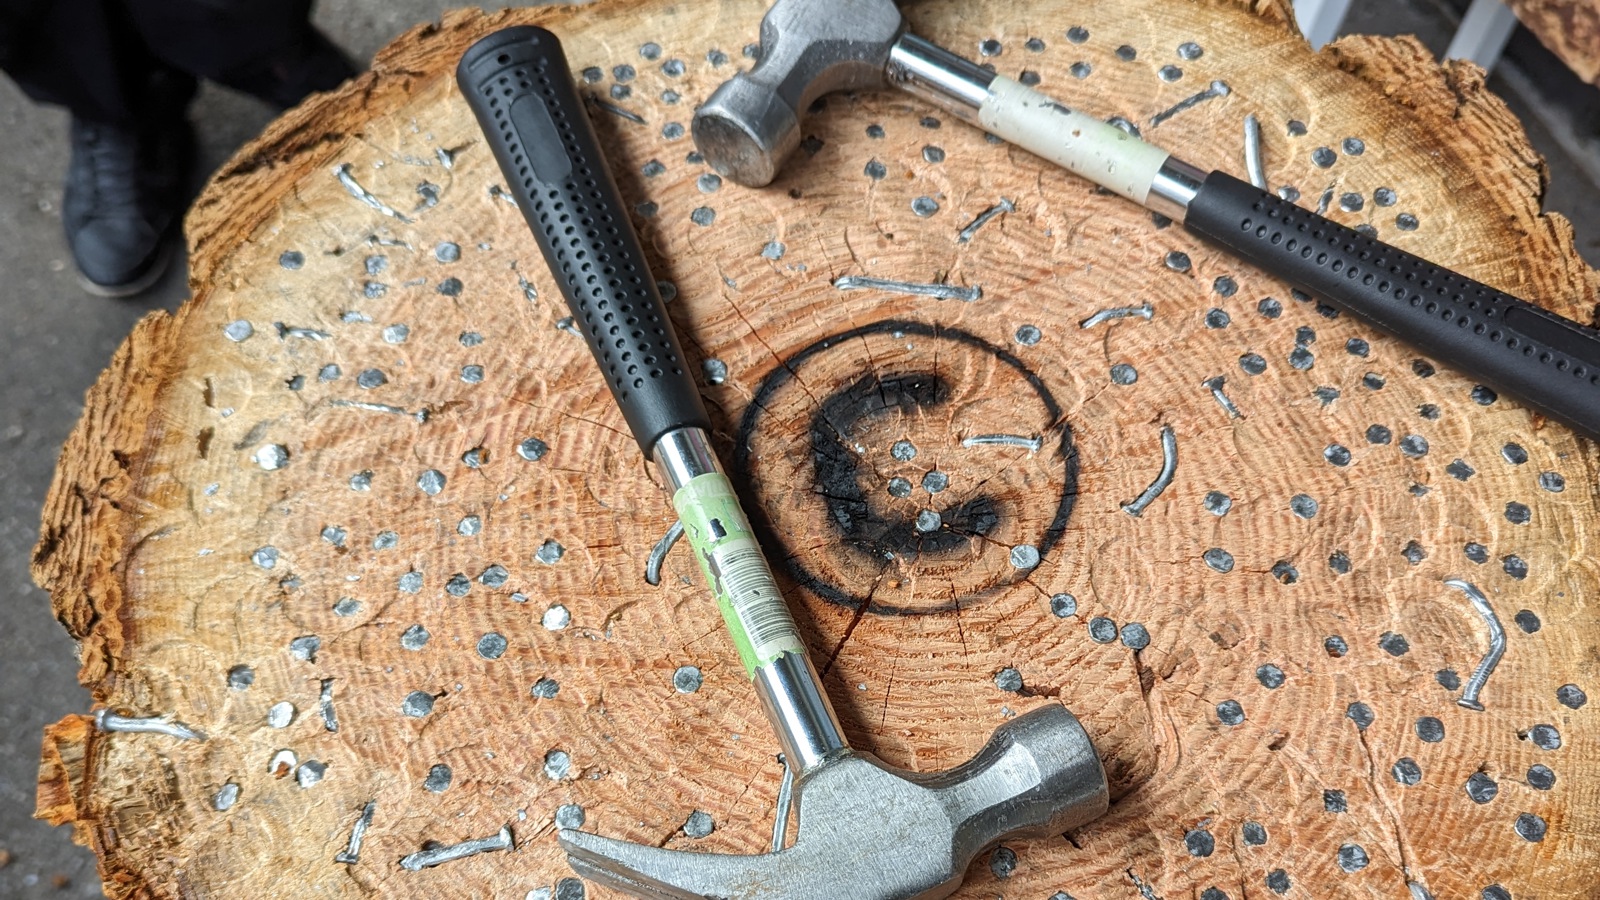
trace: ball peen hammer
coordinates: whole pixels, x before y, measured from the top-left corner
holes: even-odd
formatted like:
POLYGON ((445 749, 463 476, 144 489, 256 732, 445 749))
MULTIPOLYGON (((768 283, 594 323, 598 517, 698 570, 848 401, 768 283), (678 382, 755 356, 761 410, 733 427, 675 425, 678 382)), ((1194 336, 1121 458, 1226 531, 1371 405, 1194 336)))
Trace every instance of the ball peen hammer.
POLYGON ((695 114, 691 128, 699 150, 717 172, 743 185, 767 185, 801 140, 801 116, 826 92, 895 86, 1183 225, 1308 293, 1330 301, 1442 361, 1517 396, 1530 406, 1600 441, 1600 333, 1308 211, 1226 173, 1204 171, 1127 132, 1071 108, 910 33, 894 0, 776 0, 761 22, 759 62, 721 85, 695 114))
POLYGON ((680 521, 786 759, 796 773, 795 806, 799 821, 795 844, 773 853, 750 855, 681 852, 564 829, 557 837, 578 874, 644 898, 896 900, 946 897, 958 887, 975 856, 1004 839, 1059 834, 1102 815, 1109 801, 1104 770, 1083 727, 1062 705, 1051 703, 1002 724, 973 759, 951 770, 931 773, 903 771, 849 746, 787 606, 708 437, 710 421, 555 35, 526 25, 495 32, 470 47, 458 65, 457 81, 638 445, 670 485, 680 521))

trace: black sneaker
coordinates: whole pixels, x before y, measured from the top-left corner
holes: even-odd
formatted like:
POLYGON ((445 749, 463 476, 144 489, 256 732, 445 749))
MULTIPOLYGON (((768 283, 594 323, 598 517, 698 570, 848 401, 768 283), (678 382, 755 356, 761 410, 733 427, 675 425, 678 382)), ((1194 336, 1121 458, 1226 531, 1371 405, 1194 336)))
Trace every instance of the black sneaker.
POLYGON ((185 201, 186 180, 193 160, 193 132, 182 115, 157 127, 140 128, 100 125, 74 119, 71 126, 71 155, 63 199, 63 220, 67 239, 86 291, 109 298, 132 296, 146 290, 158 280, 169 265, 185 201))

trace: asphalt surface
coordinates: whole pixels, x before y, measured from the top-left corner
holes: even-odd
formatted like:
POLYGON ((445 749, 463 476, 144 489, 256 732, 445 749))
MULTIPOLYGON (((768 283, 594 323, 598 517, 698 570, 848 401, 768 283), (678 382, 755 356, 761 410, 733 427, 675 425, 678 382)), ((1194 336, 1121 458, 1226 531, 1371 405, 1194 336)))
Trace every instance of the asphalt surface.
MULTIPOLYGON (((31 818, 42 728, 67 714, 89 710, 88 693, 77 685, 75 647, 51 615, 47 596, 31 583, 29 564, 42 506, 60 448, 81 413, 84 394, 133 325, 152 309, 175 309, 188 295, 182 260, 148 295, 129 302, 90 297, 79 288, 60 231, 60 180, 66 164, 65 115, 33 106, 9 83, 0 78, 0 335, 0 587, 0 899, 101 897, 92 855, 70 843, 68 829, 54 829, 31 818)), ((1496 92, 1508 97, 1551 167, 1550 208, 1566 213, 1576 224, 1580 250, 1592 264, 1600 263, 1600 153, 1592 142, 1600 91, 1572 78, 1525 32, 1514 39, 1506 72, 1490 82, 1496 92)), ((413 24, 435 20, 447 4, 424 0, 321 0, 315 20, 358 59, 364 59, 413 24)), ((248 98, 208 86, 191 111, 202 139, 202 170, 210 171, 272 119, 271 110, 248 98)), ((1387 34, 1416 33, 1437 53, 1446 47, 1457 10, 1448 0, 1356 0, 1345 31, 1387 34)))

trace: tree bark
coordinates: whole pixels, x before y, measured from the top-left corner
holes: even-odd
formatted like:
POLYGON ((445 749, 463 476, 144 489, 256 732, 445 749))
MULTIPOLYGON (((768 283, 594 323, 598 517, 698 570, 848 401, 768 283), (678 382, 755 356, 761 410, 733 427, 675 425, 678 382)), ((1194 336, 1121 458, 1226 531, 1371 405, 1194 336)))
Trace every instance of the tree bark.
POLYGON ((1506 0, 1518 19, 1554 54, 1570 69, 1585 81, 1595 84, 1600 77, 1600 5, 1593 0, 1506 0))

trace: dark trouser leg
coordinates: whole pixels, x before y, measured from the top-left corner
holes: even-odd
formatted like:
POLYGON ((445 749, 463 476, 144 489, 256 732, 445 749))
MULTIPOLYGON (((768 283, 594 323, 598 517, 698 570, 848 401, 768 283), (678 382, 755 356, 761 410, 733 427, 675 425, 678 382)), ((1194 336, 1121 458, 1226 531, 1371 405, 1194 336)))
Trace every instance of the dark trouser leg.
POLYGON ((155 56, 179 70, 249 93, 280 107, 290 107, 312 91, 331 89, 355 72, 346 58, 309 22, 312 0, 121 0, 141 38, 155 56))
POLYGON ((71 114, 70 151, 61 215, 69 246, 86 290, 110 296, 127 296, 148 288, 165 270, 185 199, 184 189, 192 158, 192 134, 184 114, 197 80, 152 55, 119 0, 0 0, 0 27, 7 29, 4 69, 33 100, 65 106, 71 114))
POLYGON ((290 106, 310 91, 331 88, 354 72, 340 52, 309 24, 309 0, 0 0, 0 28, 5 29, 0 65, 36 100, 63 105, 73 113, 71 153, 63 205, 63 221, 74 259, 90 291, 118 296, 140 292, 162 273, 185 200, 184 183, 192 161, 193 138, 184 114, 199 75, 245 90, 280 106, 290 106))
POLYGON ((76 120, 128 128, 151 114, 150 103, 160 103, 162 113, 187 102, 195 88, 194 78, 164 63, 150 53, 120 3, 109 0, 0 0, 0 25, 9 31, 3 69, 32 100, 66 107, 76 120))

